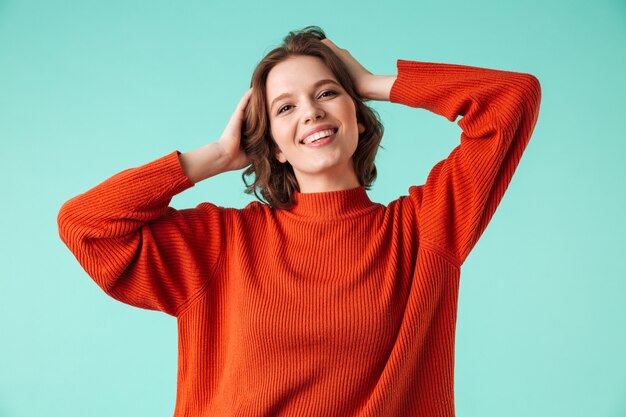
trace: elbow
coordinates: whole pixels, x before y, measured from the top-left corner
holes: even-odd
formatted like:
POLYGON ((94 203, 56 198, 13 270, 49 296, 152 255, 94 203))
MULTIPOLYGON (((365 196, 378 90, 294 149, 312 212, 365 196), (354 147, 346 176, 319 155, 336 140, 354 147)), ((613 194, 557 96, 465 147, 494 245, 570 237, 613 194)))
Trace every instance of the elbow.
POLYGON ((511 85, 507 95, 510 103, 510 108, 509 120, 511 125, 523 128, 523 129, 532 131, 537 121, 541 102, 541 84, 537 77, 531 74, 519 73, 511 85))
POLYGON ((538 110, 540 105, 542 92, 541 91, 541 85, 539 79, 534 75, 527 73, 517 73, 518 77, 516 79, 513 90, 518 98, 517 100, 520 104, 524 103, 527 108, 538 110))
POLYGON ((113 296, 120 279, 135 257, 141 241, 141 236, 134 235, 113 239, 101 238, 102 234, 94 224, 89 211, 75 198, 68 201, 61 206, 57 215, 57 222, 59 237, 75 257, 85 271, 105 293, 113 296))
POLYGON ((72 208, 71 199, 62 205, 57 215, 57 225, 59 236, 64 243, 69 246, 69 243, 71 239, 72 231, 75 230, 74 221, 74 211, 72 208))
POLYGON ((541 100, 541 86, 540 82, 537 77, 531 74, 525 74, 526 90, 531 103, 533 108, 538 112, 540 106, 541 100))
POLYGON ((528 107, 529 118, 530 132, 532 133, 536 124, 539 115, 539 111, 541 103, 541 86, 538 78, 532 75, 527 74, 527 82, 528 84, 527 89, 529 97, 529 109, 528 107))
POLYGON ((76 204, 75 199, 77 198, 72 198, 62 205, 57 215, 57 225, 59 236, 63 242, 67 245, 69 249, 73 251, 73 247, 79 242, 86 239, 85 222, 85 209, 76 204))
POLYGON ((91 251, 90 238, 90 229, 87 225, 85 217, 85 210, 75 203, 75 199, 71 199, 62 205, 57 215, 57 223, 58 233, 61 240, 84 268, 89 263, 87 255, 91 251))

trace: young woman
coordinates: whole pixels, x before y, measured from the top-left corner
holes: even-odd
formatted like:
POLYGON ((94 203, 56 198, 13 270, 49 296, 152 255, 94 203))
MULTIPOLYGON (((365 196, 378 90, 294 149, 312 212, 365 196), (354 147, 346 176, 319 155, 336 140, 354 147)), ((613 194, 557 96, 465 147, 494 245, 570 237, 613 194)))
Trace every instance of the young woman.
POLYGON ((454 416, 454 342, 460 268, 486 227, 503 196, 536 124, 540 101, 540 84, 533 75, 466 66, 398 60, 396 76, 372 75, 347 51, 332 44, 318 27, 288 34, 283 45, 269 53, 259 64, 244 95, 219 140, 185 154, 176 151, 144 165, 123 171, 64 204, 57 218, 61 237, 87 272, 108 295, 134 306, 162 311, 177 317, 179 336, 179 367, 175 416, 454 416), (369 100, 385 100, 430 111, 453 121, 460 115, 461 143, 432 169, 424 185, 410 187, 407 194, 385 206, 371 201, 365 191, 376 178, 374 158, 384 131, 374 112, 362 102, 369 100), (255 178, 246 188, 261 198, 242 209, 224 208, 206 202, 182 211, 167 206, 172 197, 199 182, 222 172, 247 168, 244 174, 255 178))

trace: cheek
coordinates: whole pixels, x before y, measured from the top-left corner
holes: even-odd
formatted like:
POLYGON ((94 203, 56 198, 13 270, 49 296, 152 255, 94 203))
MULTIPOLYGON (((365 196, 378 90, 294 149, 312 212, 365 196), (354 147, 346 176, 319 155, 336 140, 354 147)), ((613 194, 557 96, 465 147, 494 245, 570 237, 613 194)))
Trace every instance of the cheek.
POLYGON ((287 150, 288 147, 291 141, 290 139, 289 132, 285 125, 275 124, 270 130, 274 143, 283 151, 287 150))
POLYGON ((351 100, 343 106, 344 116, 347 119, 351 121, 356 121, 357 119, 356 108, 354 103, 351 100))
POLYGON ((285 143, 289 143, 293 141, 293 137, 295 133, 295 125, 285 120, 279 123, 275 123, 271 130, 272 134, 276 141, 284 142, 285 143))

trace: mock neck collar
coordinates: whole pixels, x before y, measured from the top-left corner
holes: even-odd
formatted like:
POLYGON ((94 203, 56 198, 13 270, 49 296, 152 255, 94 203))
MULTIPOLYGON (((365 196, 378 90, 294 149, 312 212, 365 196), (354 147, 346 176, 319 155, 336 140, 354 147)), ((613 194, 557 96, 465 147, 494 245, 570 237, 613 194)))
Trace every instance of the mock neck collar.
POLYGON ((336 191, 307 193, 294 192, 293 197, 294 204, 289 212, 301 217, 314 218, 318 220, 333 219, 361 214, 378 205, 370 200, 363 185, 352 189, 336 191))

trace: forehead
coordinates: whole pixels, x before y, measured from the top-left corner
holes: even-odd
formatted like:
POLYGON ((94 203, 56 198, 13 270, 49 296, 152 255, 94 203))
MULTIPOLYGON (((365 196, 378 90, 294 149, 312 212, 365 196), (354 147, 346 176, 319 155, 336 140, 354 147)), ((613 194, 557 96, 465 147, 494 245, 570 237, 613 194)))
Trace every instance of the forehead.
POLYGON ((274 66, 267 76, 266 84, 267 100, 271 102, 273 98, 285 93, 295 93, 297 89, 306 88, 323 79, 329 79, 337 81, 333 73, 320 58, 311 56, 296 56, 287 59, 274 66))

